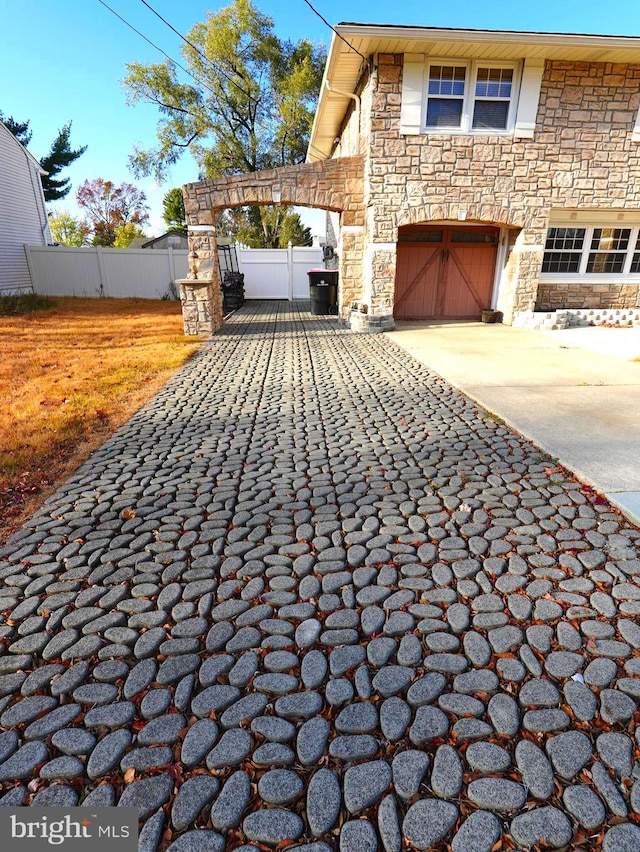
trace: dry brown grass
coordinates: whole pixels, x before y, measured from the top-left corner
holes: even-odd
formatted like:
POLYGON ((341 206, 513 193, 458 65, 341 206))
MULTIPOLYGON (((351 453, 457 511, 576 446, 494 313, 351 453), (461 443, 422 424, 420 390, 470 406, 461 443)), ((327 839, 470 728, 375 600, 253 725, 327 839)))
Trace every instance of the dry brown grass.
POLYGON ((50 309, 14 316, 0 316, 0 538, 3 542, 68 473, 75 469, 110 434, 127 419, 165 383, 171 374, 197 350, 202 339, 183 336, 180 305, 176 302, 135 299, 94 299, 58 298, 50 309))

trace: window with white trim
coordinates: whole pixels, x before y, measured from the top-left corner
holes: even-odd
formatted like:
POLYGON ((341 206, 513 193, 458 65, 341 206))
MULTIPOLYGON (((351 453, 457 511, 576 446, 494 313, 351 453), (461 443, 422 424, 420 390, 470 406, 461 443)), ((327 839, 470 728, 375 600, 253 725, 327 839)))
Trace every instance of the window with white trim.
POLYGON ((514 129, 517 65, 513 63, 481 62, 474 61, 466 63, 434 60, 428 63, 426 93, 425 126, 428 131, 439 130, 466 132, 505 132, 514 129))
POLYGON ((548 277, 573 275, 588 278, 592 276, 623 276, 640 274, 640 226, 614 227, 574 227, 555 226, 548 229, 545 245, 541 274, 548 277))

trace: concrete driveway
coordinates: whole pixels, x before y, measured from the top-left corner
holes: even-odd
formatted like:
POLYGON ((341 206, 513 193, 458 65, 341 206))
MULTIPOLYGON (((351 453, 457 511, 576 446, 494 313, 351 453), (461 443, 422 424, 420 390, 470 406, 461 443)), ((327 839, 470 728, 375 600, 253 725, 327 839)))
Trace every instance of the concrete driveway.
POLYGON ((640 521, 640 363, 628 359, 640 355, 640 329, 587 328, 544 333, 476 322, 401 322, 389 336, 408 352, 536 443, 617 505, 633 520, 640 521))

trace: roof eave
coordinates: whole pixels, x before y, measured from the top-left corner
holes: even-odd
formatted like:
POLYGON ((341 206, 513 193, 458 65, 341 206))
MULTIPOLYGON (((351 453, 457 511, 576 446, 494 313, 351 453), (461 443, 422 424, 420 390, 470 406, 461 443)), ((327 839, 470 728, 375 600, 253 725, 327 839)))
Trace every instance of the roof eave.
POLYGON ((557 45, 605 48, 637 48, 640 52, 640 37, 537 32, 523 32, 507 30, 484 30, 448 28, 435 28, 410 26, 340 23, 335 28, 336 32, 345 38, 350 35, 385 37, 403 37, 409 40, 430 40, 478 42, 545 45, 557 45))
POLYGON ((24 151, 28 158, 37 169, 42 176, 46 176, 50 173, 44 169, 40 163, 29 151, 15 136, 4 123, 0 121, 0 124, 7 132, 13 139, 18 146, 24 151))
MULTIPOLYGON (((341 23, 336 26, 331 41, 307 153, 307 162, 330 158, 334 148, 333 141, 338 128, 335 113, 330 128, 321 134, 321 128, 326 124, 325 113, 328 97, 341 98, 337 93, 328 93, 325 87, 325 81, 332 81, 339 68, 344 72, 345 64, 351 62, 348 74, 349 85, 341 84, 342 91, 354 94, 360 74, 355 72, 355 65, 351 60, 359 53, 369 55, 379 52, 376 45, 385 39, 405 42, 407 47, 404 52, 411 52, 412 42, 417 44, 413 51, 420 53, 419 43, 430 42, 488 45, 522 45, 526 52, 540 53, 540 48, 548 47, 550 53, 563 53, 563 47, 569 55, 576 51, 575 61, 610 61, 606 54, 624 50, 626 56, 637 52, 640 65, 640 37, 553 33, 454 29, 368 24, 341 23), (349 40, 356 40, 360 47, 360 52, 350 47, 349 40)), ((341 106, 344 116, 350 102, 349 96, 343 95, 341 106)))

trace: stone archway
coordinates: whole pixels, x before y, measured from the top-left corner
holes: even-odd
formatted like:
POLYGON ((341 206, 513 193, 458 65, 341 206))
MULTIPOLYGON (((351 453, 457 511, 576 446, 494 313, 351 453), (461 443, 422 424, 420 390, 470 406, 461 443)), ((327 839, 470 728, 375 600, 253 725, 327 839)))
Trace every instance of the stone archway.
POLYGON ((217 210, 248 205, 283 204, 319 208, 341 213, 342 233, 340 256, 340 280, 341 304, 358 297, 362 284, 362 266, 364 219, 363 196, 363 161, 361 157, 327 160, 188 184, 183 187, 191 259, 189 278, 179 280, 185 333, 191 335, 212 333, 222 326, 223 316, 215 228, 215 214, 217 210))
POLYGON ((522 229, 527 223, 525 212, 508 206, 486 203, 473 203, 443 202, 438 204, 428 203, 420 203, 405 207, 397 214, 396 227, 420 224, 427 224, 434 221, 445 221, 474 222, 491 225, 522 229))

